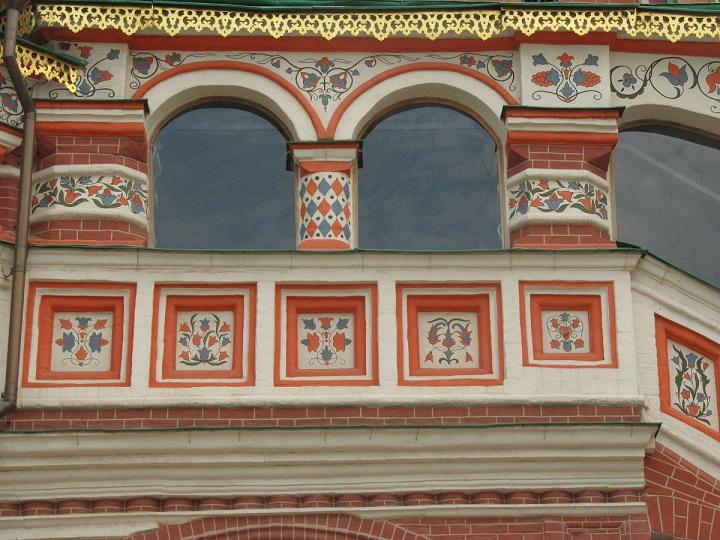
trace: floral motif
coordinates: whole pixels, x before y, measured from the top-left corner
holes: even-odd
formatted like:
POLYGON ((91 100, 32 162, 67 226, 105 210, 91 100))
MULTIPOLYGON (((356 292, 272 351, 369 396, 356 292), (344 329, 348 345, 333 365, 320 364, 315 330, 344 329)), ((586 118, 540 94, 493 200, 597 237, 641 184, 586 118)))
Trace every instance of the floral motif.
POLYGON ((553 88, 553 90, 536 90, 531 94, 534 100, 540 100, 543 94, 553 94, 561 101, 565 103, 572 103, 581 95, 590 93, 596 101, 602 99, 602 92, 590 88, 597 86, 601 81, 601 76, 594 71, 585 68, 593 67, 597 68, 599 59, 597 55, 588 54, 582 63, 576 65, 574 57, 565 52, 557 57, 559 64, 553 64, 541 53, 532 56, 534 66, 548 66, 549 69, 537 72, 531 76, 532 83, 543 88, 553 88))
POLYGON ((558 315, 553 315, 547 318, 545 324, 551 339, 550 346, 553 349, 561 349, 565 352, 571 352, 575 349, 582 349, 585 345, 583 338, 584 325, 580 317, 564 312, 558 315))
POLYGON ((184 365, 194 367, 199 365, 220 366, 227 363, 230 356, 228 349, 231 343, 231 323, 214 313, 205 314, 195 313, 190 316, 189 321, 181 322, 178 327, 179 338, 177 343, 183 348, 178 348, 178 362, 184 365))
POLYGON ((145 51, 138 51, 130 54, 132 67, 130 71, 130 75, 133 80, 128 84, 131 89, 138 89, 144 81, 151 78, 158 73, 164 71, 169 68, 181 65, 188 60, 192 58, 201 58, 213 56, 213 53, 198 53, 188 54, 184 56, 177 52, 170 52, 164 55, 161 55, 145 51))
POLYGON ((507 55, 499 54, 493 55, 478 53, 463 53, 448 57, 434 54, 428 55, 428 58, 432 58, 444 60, 457 60, 460 66, 483 72, 489 76, 495 81, 507 83, 508 89, 512 91, 516 89, 514 84, 515 74, 513 67, 513 58, 512 54, 507 55))
MULTIPOLYGON (((113 76, 112 72, 103 68, 102 64, 119 59, 120 53, 119 49, 110 49, 103 57, 88 66, 79 69, 77 79, 75 84, 77 89, 73 96, 81 98, 89 98, 94 96, 99 93, 103 93, 107 98, 111 98, 115 97, 115 91, 111 88, 101 88, 102 83, 112 80, 113 76)), ((87 59, 93 54, 94 46, 73 44, 66 42, 60 42, 58 45, 61 50, 67 52, 71 47, 75 47, 78 51, 81 58, 87 59)), ((56 99, 64 92, 71 93, 67 88, 58 88, 52 90, 49 94, 50 99, 56 99)))
POLYGON ((418 59, 396 54, 373 55, 364 57, 354 62, 340 58, 322 57, 318 59, 311 58, 294 62, 281 55, 248 52, 239 54, 228 55, 228 58, 240 60, 247 59, 255 61, 260 65, 267 64, 278 70, 282 70, 289 75, 294 75, 294 81, 297 88, 306 94, 310 100, 319 100, 326 110, 331 101, 339 101, 343 95, 351 89, 354 84, 354 78, 361 75, 361 70, 374 68, 380 64, 389 65, 395 65, 405 61, 413 61, 418 59))
MULTIPOLYGON (((704 96, 720 104, 720 60, 714 60, 706 63, 696 68, 687 60, 682 57, 661 57, 647 65, 639 65, 633 69, 629 66, 623 65, 614 66, 610 72, 610 78, 611 90, 619 97, 623 99, 634 99, 644 93, 647 88, 651 88, 664 98, 673 100, 679 98, 687 91, 696 89, 704 96)), ((710 110, 715 113, 720 113, 720 105, 711 105, 710 110)))
POLYGON ((676 354, 671 359, 672 363, 676 365, 674 382, 675 386, 676 401, 672 404, 685 414, 706 424, 711 425, 708 419, 714 415, 711 405, 712 396, 708 395, 708 387, 711 381, 707 374, 710 367, 710 361, 692 352, 685 352, 673 343, 672 348, 676 354))
POLYGON ((572 181, 565 183, 558 181, 538 180, 540 181, 522 181, 515 188, 510 190, 509 208, 510 212, 509 219, 522 215, 527 214, 531 207, 541 212, 550 212, 561 213, 568 209, 577 209, 584 213, 595 215, 604 220, 608 218, 606 193, 592 184, 587 182, 572 181))
POLYGON ((79 316, 72 320, 60 318, 58 322, 62 336, 54 341, 55 345, 61 348, 62 357, 60 361, 64 365, 73 365, 78 367, 93 366, 100 366, 100 360, 99 355, 110 342, 108 338, 103 336, 102 330, 108 327, 108 318, 96 318, 89 316, 79 316))
POLYGON ((472 342, 472 333, 470 320, 456 317, 448 319, 439 316, 427 322, 431 325, 426 336, 427 343, 433 348, 425 355, 424 362, 436 362, 441 365, 445 361, 448 365, 475 361, 472 354, 468 349, 472 342))
POLYGON ((300 341, 310 355, 309 365, 315 365, 325 367, 346 364, 345 354, 348 346, 352 344, 352 340, 348 335, 350 331, 350 319, 342 317, 319 316, 310 318, 302 318, 303 329, 306 337, 300 341))
POLYGON ((123 179, 117 176, 110 177, 104 176, 97 177, 85 176, 76 177, 68 176, 61 176, 36 184, 31 203, 31 212, 34 213, 42 208, 48 208, 53 206, 74 207, 84 203, 92 202, 98 207, 106 209, 126 207, 134 214, 147 214, 147 194, 143 185, 139 181, 123 179))

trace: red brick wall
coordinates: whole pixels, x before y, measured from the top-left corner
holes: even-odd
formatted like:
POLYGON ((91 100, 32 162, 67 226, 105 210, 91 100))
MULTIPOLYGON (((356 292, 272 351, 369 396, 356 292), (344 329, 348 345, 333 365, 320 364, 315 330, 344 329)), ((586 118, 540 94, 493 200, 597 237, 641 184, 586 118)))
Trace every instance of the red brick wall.
POLYGON ((333 407, 162 408, 144 409, 36 409, 24 409, 13 411, 0 424, 7 431, 25 431, 105 429, 149 429, 215 427, 259 427, 342 426, 412 425, 474 425, 497 424, 603 422, 640 422, 640 409, 634 406, 574 405, 545 405, 529 406, 518 405, 514 406, 483 406, 363 407, 359 406, 333 407))
POLYGON ((645 472, 647 487, 646 497, 650 522, 653 531, 671 534, 679 539, 698 540, 709 540, 720 539, 720 480, 703 471, 673 451, 661 445, 656 445, 655 452, 645 458, 645 472))
POLYGON ((526 225, 511 232, 511 246, 519 248, 527 247, 538 248, 570 248, 614 247, 615 245, 610 239, 608 233, 596 227, 589 225, 555 225, 526 225))
POLYGON ((5 231, 14 231, 16 228, 16 221, 18 198, 18 178, 0 178, 0 226, 5 231))
POLYGON ((119 137, 87 137, 52 135, 39 135, 37 142, 37 155, 36 170, 41 170, 54 165, 87 164, 114 164, 123 165, 147 174, 147 143, 143 139, 119 137))
POLYGON ((71 243, 75 241, 86 243, 95 242, 102 244, 113 243, 142 246, 146 245, 148 234, 146 229, 133 224, 117 220, 79 219, 69 219, 67 220, 51 220, 30 225, 30 233, 35 244, 39 243, 43 240, 56 241, 71 243))
POLYGON ((581 145, 557 144, 553 145, 512 143, 507 146, 508 169, 507 174, 508 178, 526 169, 531 168, 574 170, 587 170, 603 178, 606 176, 612 151, 612 146, 581 145))

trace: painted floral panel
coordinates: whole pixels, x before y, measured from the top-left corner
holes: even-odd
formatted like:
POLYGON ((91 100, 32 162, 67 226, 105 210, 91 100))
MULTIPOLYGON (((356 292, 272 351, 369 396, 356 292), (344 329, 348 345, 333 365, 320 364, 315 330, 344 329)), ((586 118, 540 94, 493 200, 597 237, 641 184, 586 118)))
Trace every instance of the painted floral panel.
POLYGON ((350 369, 355 367, 354 314, 340 313, 304 314, 300 313, 297 318, 298 352, 298 369, 350 369))
POLYGON ((176 325, 176 370, 231 370, 233 366, 234 315, 232 311, 178 311, 176 325))
POLYGON ((513 219, 526 214, 532 209, 544 213, 562 213, 570 209, 597 216, 603 220, 608 220, 608 213, 607 209, 608 201, 606 193, 589 182, 572 181, 568 182, 541 179, 521 182, 509 191, 509 219, 513 219))
POLYGON ((112 336, 113 316, 112 312, 83 313, 71 312, 55 312, 53 320, 53 338, 51 358, 51 368, 53 372, 109 371, 111 367, 112 347, 112 336))
POLYGON ((419 363, 420 367, 438 369, 476 368, 480 367, 480 352, 478 338, 478 321, 477 313, 469 312, 418 312, 419 363))
POLYGON ((31 204, 31 212, 34 214, 44 208, 49 208, 54 206, 69 207, 75 207, 85 203, 102 209, 125 208, 135 215, 147 213, 147 192, 144 184, 134 180, 125 179, 118 176, 60 176, 35 184, 31 204))
POLYGON ((690 417, 717 430, 719 429, 719 423, 717 410, 718 404, 718 398, 715 374, 716 365, 714 359, 709 358, 686 346, 672 340, 667 340, 670 376, 670 399, 673 407, 690 417))
POLYGON ((589 324, 589 313, 585 311, 562 310, 560 311, 542 311, 541 315, 543 338, 543 353, 586 353, 591 351, 589 324))

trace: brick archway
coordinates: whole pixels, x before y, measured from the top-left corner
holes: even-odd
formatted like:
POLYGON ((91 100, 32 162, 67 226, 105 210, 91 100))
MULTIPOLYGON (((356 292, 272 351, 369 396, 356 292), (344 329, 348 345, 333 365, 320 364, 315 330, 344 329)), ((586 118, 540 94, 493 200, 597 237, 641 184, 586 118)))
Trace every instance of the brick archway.
POLYGON ((429 540, 424 536, 416 533, 384 520, 374 519, 364 519, 344 514, 298 514, 278 516, 207 517, 179 525, 165 525, 155 529, 134 533, 125 540, 295 540, 429 540))

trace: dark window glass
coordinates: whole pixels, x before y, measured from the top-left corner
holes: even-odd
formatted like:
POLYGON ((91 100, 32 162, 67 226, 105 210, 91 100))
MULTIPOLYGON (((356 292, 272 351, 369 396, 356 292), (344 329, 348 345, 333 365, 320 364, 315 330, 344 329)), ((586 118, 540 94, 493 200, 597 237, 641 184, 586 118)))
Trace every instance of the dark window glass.
POLYGON ((286 139, 272 123, 258 114, 239 108, 214 105, 191 110, 171 120, 160 132, 155 142, 153 163, 156 245, 163 248, 244 249, 294 249, 294 190, 292 173, 286 170, 286 139))
POLYGON ((715 285, 720 287, 720 142, 665 128, 658 128, 653 131, 634 131, 622 133, 615 155, 615 181, 618 235, 619 240, 640 246, 684 270, 715 285))
POLYGON ((493 139, 477 122, 464 114, 448 108, 433 106, 423 106, 399 112, 386 118, 371 130, 363 145, 363 167, 359 173, 359 240, 361 248, 376 249, 456 250, 497 248, 502 246, 498 228, 500 222, 498 186, 498 163, 493 139))

